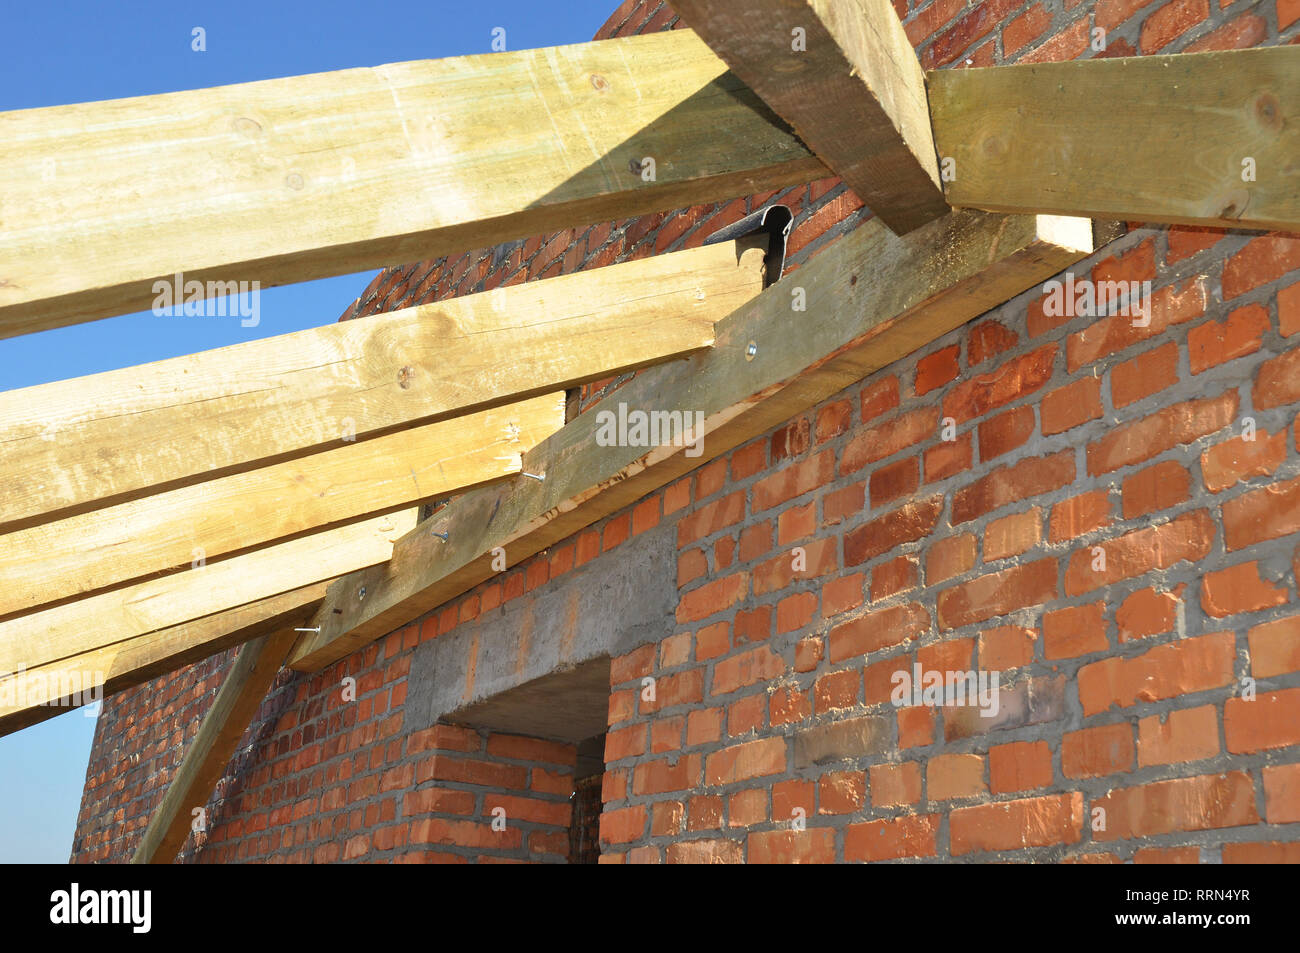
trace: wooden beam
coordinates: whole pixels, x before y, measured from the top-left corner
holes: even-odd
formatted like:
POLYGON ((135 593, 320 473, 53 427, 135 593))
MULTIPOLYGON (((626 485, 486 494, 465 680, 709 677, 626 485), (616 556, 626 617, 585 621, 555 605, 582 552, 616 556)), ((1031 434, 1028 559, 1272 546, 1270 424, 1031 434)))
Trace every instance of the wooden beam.
POLYGON ((1029 211, 1191 225, 1300 231, 1300 123, 1293 112, 1300 99, 1300 46, 936 71, 928 74, 934 129, 940 155, 953 161, 954 179, 945 186, 951 204, 1005 212, 1029 211))
POLYGON ((224 477, 0 536, 0 572, 9 584, 0 588, 0 617, 109 588, 238 552, 245 552, 319 529, 389 512, 519 473, 522 452, 564 425, 564 393, 557 393, 360 442, 345 442, 331 450, 244 473, 224 477))
POLYGON ((1092 253, 1097 243, 1088 220, 1041 217, 1004 217, 961 211, 898 238, 879 222, 867 222, 718 324, 716 347, 679 363, 647 370, 525 455, 524 468, 547 475, 545 480, 477 491, 458 498, 395 546, 392 563, 351 574, 335 583, 312 624, 322 631, 304 635, 290 658, 292 667, 315 671, 494 576, 492 550, 500 545, 512 565, 817 403, 1092 253), (618 403, 633 409, 682 409, 705 413, 705 432, 698 456, 688 456, 684 446, 602 446, 596 438, 602 410, 616 413, 618 403), (804 288, 806 312, 791 312, 792 286, 804 288), (354 594, 364 586, 368 597, 359 603, 354 594), (430 531, 447 532, 446 543, 430 531))
POLYGON ((215 787, 236 749, 237 745, 272 685, 297 635, 290 627, 259 638, 243 646, 175 773, 161 802, 155 811, 132 858, 132 863, 171 863, 191 832, 194 809, 205 809, 215 787))
POLYGON ((414 509, 316 533, 247 554, 66 603, 0 622, 0 674, 29 670, 252 603, 386 561, 392 556, 393 542, 415 527, 418 510, 414 509))
POLYGON ((0 338, 150 308, 178 272, 213 296, 209 281, 257 282, 266 287, 445 255, 565 228, 688 206, 798 184, 826 175, 826 169, 694 34, 681 30, 563 47, 403 63, 121 100, 0 113, 0 338))
POLYGON ((947 213, 933 140, 923 71, 890 0, 753 0, 744 4, 728 0, 674 0, 673 7, 750 88, 795 129, 804 142, 896 233, 903 234, 947 213))
POLYGON ((264 600, 120 642, 0 679, 0 737, 92 701, 98 692, 105 698, 244 642, 287 627, 306 626, 325 596, 327 580, 264 600))
POLYGON ((0 393, 4 464, 0 477, 0 530, 13 530, 336 446, 349 429, 360 440, 392 431, 555 391, 692 352, 712 343, 712 324, 762 289, 761 270, 739 265, 734 243, 723 243, 462 297, 110 372, 0 393), (159 452, 158 434, 167 434, 166 452, 159 452))

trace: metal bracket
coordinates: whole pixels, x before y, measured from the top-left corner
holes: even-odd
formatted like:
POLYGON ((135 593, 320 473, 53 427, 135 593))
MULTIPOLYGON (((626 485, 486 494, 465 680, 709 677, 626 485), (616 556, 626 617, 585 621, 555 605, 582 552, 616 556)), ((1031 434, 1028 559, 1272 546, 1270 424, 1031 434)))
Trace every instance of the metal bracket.
POLYGON ((788 207, 778 203, 769 205, 744 217, 738 221, 715 232, 705 239, 704 245, 736 240, 757 233, 769 234, 769 244, 765 259, 765 271, 764 288, 768 287, 780 279, 783 272, 787 240, 792 226, 793 214, 788 207))

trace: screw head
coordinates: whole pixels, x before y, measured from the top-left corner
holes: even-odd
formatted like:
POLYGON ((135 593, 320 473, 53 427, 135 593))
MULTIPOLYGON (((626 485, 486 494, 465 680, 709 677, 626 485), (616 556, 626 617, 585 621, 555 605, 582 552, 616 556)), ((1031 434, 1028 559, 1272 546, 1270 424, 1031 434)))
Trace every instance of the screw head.
POLYGON ((746 347, 745 355, 747 361, 752 361, 758 352, 758 348, 755 341, 751 340, 746 347))
POLYGON ((365 586, 360 586, 358 593, 358 600, 361 601, 365 599, 367 590, 365 586))

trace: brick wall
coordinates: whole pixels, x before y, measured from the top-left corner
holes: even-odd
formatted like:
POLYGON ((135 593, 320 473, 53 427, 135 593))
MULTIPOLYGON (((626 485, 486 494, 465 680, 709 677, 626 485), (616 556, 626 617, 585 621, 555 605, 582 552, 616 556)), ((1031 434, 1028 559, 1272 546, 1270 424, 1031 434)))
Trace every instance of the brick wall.
MULTIPOLYGON (((613 661, 601 824, 602 862, 946 859, 1074 861, 1300 861, 1300 615, 1295 614, 1300 518, 1300 238, 1133 225, 1127 235, 1071 270, 1079 277, 1152 281, 1151 326, 1137 329, 1129 318, 1051 317, 1037 288, 315 676, 282 673, 211 805, 212 826, 191 860, 563 859, 572 753, 511 738, 444 726, 414 732, 403 727, 407 671, 416 645, 565 580, 568 570, 656 525, 677 533, 679 598, 674 635, 613 661), (889 700, 894 672, 922 669, 998 672, 999 714, 987 719, 971 708, 897 707, 889 700), (492 800, 510 797, 517 844, 487 847, 492 800), (358 679, 357 702, 343 702, 339 682, 358 679)), ((927 68, 1298 42, 1300 2, 1087 0, 896 3, 927 68), (1094 27, 1106 30, 1106 49, 1091 49, 1094 27)), ((776 197, 796 211, 788 274, 870 214, 834 179, 703 208, 577 229, 379 273, 344 318, 684 248, 776 197)), ((110 699, 97 727, 73 859, 121 859, 133 848, 229 662, 225 655, 110 699)), ((672 10, 654 0, 628 0, 598 34, 603 37, 673 27, 672 10)), ((574 412, 619 383, 611 379, 581 389, 574 412)))

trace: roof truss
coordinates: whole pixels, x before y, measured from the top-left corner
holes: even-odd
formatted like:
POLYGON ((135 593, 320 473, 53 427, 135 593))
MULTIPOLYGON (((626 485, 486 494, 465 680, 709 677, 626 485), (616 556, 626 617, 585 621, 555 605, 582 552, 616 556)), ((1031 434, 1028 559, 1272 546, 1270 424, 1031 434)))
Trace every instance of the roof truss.
POLYGON ((781 188, 836 172, 878 215, 799 270, 807 311, 793 313, 786 284, 761 292, 763 241, 752 239, 431 305, 133 369, 0 395, 0 422, 12 469, 0 477, 0 568, 19 583, 0 596, 1 732, 42 719, 64 673, 99 665, 115 690, 235 644, 246 643, 142 842, 137 860, 170 860, 282 663, 316 671, 490 577, 495 546, 515 564, 1086 257, 1114 232, 1088 218, 1300 230, 1300 129, 1281 110, 1300 96, 1300 47, 922 73, 888 0, 678 0, 690 29, 546 50, 401 64, 159 96, 0 114, 0 193, 6 197, 0 247, 0 338, 155 306, 156 284, 244 280, 268 286, 488 246, 524 235, 781 188), (703 434, 651 449, 599 445, 592 432, 612 402, 704 412, 703 434), (554 393, 576 383, 663 361, 566 425, 554 393), (455 491, 461 495, 420 526, 411 503, 455 491), (1119 149, 1097 147, 1118 125, 1134 132, 1119 149), (157 453, 159 432, 178 442, 181 453, 157 453))

